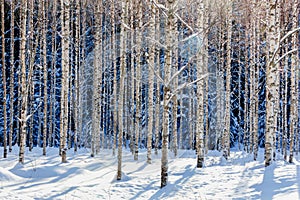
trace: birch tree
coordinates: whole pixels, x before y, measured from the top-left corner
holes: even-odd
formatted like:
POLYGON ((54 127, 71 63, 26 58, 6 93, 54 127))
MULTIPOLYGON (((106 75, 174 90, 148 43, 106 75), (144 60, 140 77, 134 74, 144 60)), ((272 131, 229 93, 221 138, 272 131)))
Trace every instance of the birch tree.
POLYGON ((276 0, 267 0, 267 9, 268 15, 267 19, 269 25, 267 29, 267 38, 269 51, 267 55, 266 78, 266 88, 267 86, 266 95, 266 123, 265 146, 265 165, 266 167, 271 164, 273 147, 273 135, 275 131, 275 117, 276 95, 276 69, 274 64, 274 60, 271 59, 274 55, 276 42, 275 28, 276 18, 276 10, 275 12, 276 4, 276 0))
MULTIPOLYGON (((298 97, 297 90, 297 86, 299 83, 299 79, 297 82, 297 67, 299 64, 298 59, 297 52, 292 54, 291 59, 291 87, 291 104, 290 125, 290 147, 289 151, 290 151, 289 159, 289 163, 293 163, 294 146, 294 142, 295 130, 297 130, 297 120, 298 122, 297 113, 297 102, 297 95, 298 97)), ((292 26, 294 30, 296 29, 298 24, 298 20, 297 13, 298 9, 297 7, 293 5, 292 8, 293 8, 292 13, 292 26)), ((292 50, 297 49, 298 39, 297 41, 298 35, 299 34, 293 34, 292 37, 292 50)), ((296 145, 298 145, 297 142, 296 145)))
POLYGON ((227 54, 226 59, 226 96, 225 117, 225 121, 224 134, 222 138, 222 145, 223 155, 226 160, 230 155, 230 122, 231 116, 230 118, 231 108, 231 58, 231 44, 232 24, 232 3, 230 0, 227 5, 226 5, 228 9, 227 18, 227 39, 226 44, 227 42, 226 51, 227 54))
POLYGON ((10 33, 11 31, 10 42, 10 128, 8 141, 9 145, 9 152, 13 151, 12 150, 12 139, 14 131, 13 120, 14 122, 14 87, 15 83, 14 78, 15 72, 14 67, 14 53, 15 47, 14 43, 15 33, 15 11, 14 13, 15 5, 15 1, 13 0, 11 2, 10 8, 11 16, 10 33))
POLYGON ((163 117, 162 146, 161 169, 161 188, 165 187, 167 185, 168 179, 168 148, 169 126, 169 105, 171 98, 171 90, 170 85, 166 84, 170 81, 171 76, 172 60, 172 34, 174 30, 173 24, 174 16, 175 18, 174 13, 176 8, 177 2, 176 0, 167 0, 166 4, 167 12, 167 17, 165 29, 166 29, 166 39, 165 46, 166 44, 165 57, 164 77, 163 100, 163 117))
POLYGON ((7 98, 6 77, 6 71, 5 52, 5 18, 4 8, 5 6, 5 1, 3 0, 1 0, 1 39, 2 53, 1 51, 2 56, 1 60, 2 70, 3 91, 3 100, 2 98, 3 104, 3 124, 4 122, 3 131, 3 148, 4 146, 3 157, 6 158, 7 156, 7 103, 6 96, 7 98))
POLYGON ((70 4, 69 0, 65 0, 67 1, 61 1, 61 26, 62 24, 61 33, 62 40, 61 43, 62 53, 61 58, 62 56, 61 64, 62 68, 61 93, 61 104, 60 125, 60 147, 61 151, 62 163, 63 163, 67 162, 66 153, 67 149, 66 144, 66 140, 68 128, 68 102, 69 80, 69 24, 70 20, 69 17, 69 12, 70 4))
POLYGON ((22 97, 21 105, 20 126, 21 130, 20 131, 20 136, 19 157, 19 162, 23 164, 24 164, 24 157, 26 142, 27 121, 28 120, 27 115, 27 109, 28 103, 27 105, 28 95, 28 82, 26 78, 26 56, 25 58, 26 50, 26 23, 27 15, 26 17, 27 8, 27 4, 25 0, 22 0, 21 3, 20 11, 20 15, 21 19, 20 18, 21 23, 20 30, 21 34, 20 55, 21 75, 21 79, 22 87, 20 87, 20 93, 22 97))
POLYGON ((125 57, 126 59, 126 51, 125 47, 126 41, 125 42, 126 34, 126 28, 124 25, 124 18, 126 14, 125 11, 127 10, 126 8, 126 4, 125 0, 122 0, 120 3, 121 8, 120 21, 121 22, 120 27, 120 89, 118 105, 118 120, 119 124, 118 141, 118 163, 117 176, 117 180, 121 180, 122 176, 122 146, 123 128, 124 124, 123 123, 123 108, 124 82, 124 78, 126 62, 125 57))
MULTIPOLYGON (((197 166, 198 168, 202 168, 204 164, 204 110, 203 106, 204 100, 204 81, 206 80, 202 80, 197 82, 197 107, 198 105, 197 112, 196 132, 196 136, 197 158, 197 166)), ((205 18, 204 20, 205 15, 204 0, 200 0, 199 2, 198 13, 198 24, 199 40, 202 40, 202 44, 201 43, 200 49, 197 56, 197 79, 200 79, 201 77, 204 73, 204 68, 206 67, 206 63, 204 63, 204 59, 205 53, 204 55, 205 47, 203 46, 204 34, 204 24, 205 18)))
MULTIPOLYGON (((147 146, 147 163, 151 163, 152 140, 153 130, 153 106, 154 102, 153 98, 154 86, 154 74, 155 56, 155 44, 151 41, 149 41, 149 60, 148 64, 149 74, 149 101, 148 116, 149 114, 148 121, 148 125, 147 146)), ((149 38, 154 38, 155 36, 155 24, 156 8, 152 1, 149 1, 148 8, 149 6, 150 11, 149 18, 150 16, 149 33, 149 38)))

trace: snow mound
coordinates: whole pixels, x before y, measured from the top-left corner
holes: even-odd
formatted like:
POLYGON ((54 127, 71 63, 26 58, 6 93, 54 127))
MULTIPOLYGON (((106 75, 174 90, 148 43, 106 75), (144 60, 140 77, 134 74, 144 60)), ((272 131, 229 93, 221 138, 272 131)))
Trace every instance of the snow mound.
POLYGON ((121 174, 121 180, 117 180, 117 174, 115 175, 112 181, 112 183, 123 182, 131 180, 131 179, 128 175, 123 172, 121 174))
POLYGON ((17 181, 21 179, 19 177, 15 175, 11 172, 10 171, 5 169, 1 167, 0 168, 0 181, 17 181))

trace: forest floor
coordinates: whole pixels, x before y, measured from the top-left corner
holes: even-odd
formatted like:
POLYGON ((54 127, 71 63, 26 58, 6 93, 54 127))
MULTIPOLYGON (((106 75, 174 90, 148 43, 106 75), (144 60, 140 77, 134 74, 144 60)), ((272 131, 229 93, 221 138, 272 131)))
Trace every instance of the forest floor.
MULTIPOLYGON (((134 199, 138 200, 147 199, 195 199, 199 200, 234 199, 262 199, 295 200, 300 199, 300 168, 299 157, 296 157, 293 164, 286 163, 280 156, 270 167, 265 168, 263 160, 264 152, 260 149, 258 161, 253 161, 252 155, 232 149, 231 156, 227 161, 223 159, 220 153, 216 151, 209 152, 205 159, 205 167, 201 169, 196 169, 196 157, 194 151, 180 150, 177 158, 173 157, 173 152, 169 152, 169 182, 165 188, 160 189, 160 155, 153 155, 152 164, 146 164, 146 151, 140 152, 138 161, 134 161, 130 151, 124 150, 123 154, 123 172, 121 181, 116 181, 117 157, 112 155, 111 150, 103 150, 94 158, 90 157, 89 149, 80 149, 76 155, 72 150, 68 150, 68 163, 61 164, 57 148, 47 148, 47 156, 42 156, 42 148, 34 148, 33 152, 26 152, 24 165, 18 164, 18 148, 14 147, 13 151, 9 154, 7 159, 0 158, 0 199, 10 200, 15 199, 29 200, 34 199, 61 199, 66 200, 79 199, 83 200, 110 199, 116 200, 123 199, 134 199)), ((0 148, 0 155, 2 155, 3 148, 0 148)))

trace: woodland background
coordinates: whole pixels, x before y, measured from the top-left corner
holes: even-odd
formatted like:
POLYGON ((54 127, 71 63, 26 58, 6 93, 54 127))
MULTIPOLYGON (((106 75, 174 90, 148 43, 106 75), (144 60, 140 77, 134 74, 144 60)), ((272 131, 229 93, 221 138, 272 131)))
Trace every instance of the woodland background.
POLYGON ((210 150, 220 150, 226 160, 230 155, 230 147, 235 146, 253 155, 253 160, 257 158, 258 147, 265 148, 265 166, 269 165, 275 157, 276 153, 281 153, 289 162, 293 162, 293 154, 299 152, 300 109, 299 94, 300 75, 299 60, 299 1, 253 0, 232 0, 228 1, 216 0, 149 0, 145 1, 133 0, 82 0, 51 1, 43 0, 1 0, 1 65, 0 145, 5 148, 3 158, 8 157, 13 145, 19 145, 19 162, 24 163, 24 148, 42 147, 46 156, 46 146, 59 147, 63 162, 67 162, 66 151, 72 148, 75 152, 79 148, 91 148, 91 157, 103 149, 112 149, 112 154, 118 154, 119 162, 117 179, 121 179, 122 146, 131 150, 136 161, 140 149, 147 148, 147 162, 151 164, 151 154, 162 150, 162 187, 167 184, 167 155, 169 150, 176 155, 178 149, 195 149, 197 154, 197 166, 202 168, 205 154, 210 150))

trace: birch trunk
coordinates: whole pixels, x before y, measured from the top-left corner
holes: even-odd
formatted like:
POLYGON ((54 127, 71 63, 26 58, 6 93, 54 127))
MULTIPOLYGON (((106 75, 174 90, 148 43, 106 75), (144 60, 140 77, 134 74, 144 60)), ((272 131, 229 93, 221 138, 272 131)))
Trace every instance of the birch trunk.
POLYGON ((1 63, 2 67, 2 71, 3 89, 3 131, 3 148, 4 146, 3 157, 6 158, 7 156, 7 104, 6 99, 7 95, 6 80, 6 72, 5 53, 5 25, 4 27, 5 19, 4 21, 5 15, 4 10, 5 4, 4 0, 1 0, 1 34, 2 42, 1 40, 2 52, 2 59, 1 57, 2 62, 1 63))
POLYGON ((61 99, 61 105, 60 126, 60 143, 61 151, 62 163, 63 163, 67 162, 66 153, 67 149, 66 144, 66 140, 68 129, 68 107, 69 75, 69 23, 70 21, 69 16, 69 12, 70 4, 69 0, 65 0, 67 1, 61 1, 61 7, 62 11, 61 16, 61 22, 62 26, 61 33, 62 39, 61 43, 62 47, 62 65, 61 63, 62 69, 62 78, 61 99))
POLYGON ((74 83, 75 85, 75 93, 74 108, 75 106, 74 113, 74 152, 77 152, 78 144, 78 134, 79 128, 78 124, 80 120, 79 117, 80 110, 81 108, 79 107, 80 103, 79 98, 80 100, 79 85, 79 77, 80 53, 80 19, 80 2, 79 0, 75 0, 75 47, 75 61, 74 65, 75 71, 74 69, 75 77, 74 83))
POLYGON ((222 145, 223 155, 226 160, 230 155, 230 118, 231 107, 230 109, 231 101, 231 44, 232 24, 232 3, 233 2, 229 1, 227 6, 228 6, 227 27, 227 46, 226 51, 227 49, 226 66, 226 100, 225 117, 225 121, 224 134, 222 138, 222 145))
MULTIPOLYGON (((118 105, 118 115, 119 128, 118 139, 118 163, 117 176, 117 180, 121 180, 122 176, 122 148, 123 128, 124 124, 123 123, 123 107, 124 87, 124 79, 126 63, 126 51, 125 47, 126 41, 125 42, 126 34, 126 29, 123 23, 122 24, 121 22, 120 29, 120 89, 118 105)), ((123 0, 119 3, 121 3, 121 12, 120 21, 123 22, 126 10, 126 4, 125 0, 123 0)))
MULTIPOLYGON (((294 146, 294 142, 295 130, 297 130, 297 123, 298 119, 297 116, 297 112, 299 112, 297 109, 297 97, 299 93, 297 95, 297 84, 299 84, 299 80, 297 78, 297 66, 299 65, 297 53, 294 53, 291 58, 291 105, 290 126, 290 142, 289 163, 293 163, 294 146)), ((296 6, 292 5, 293 7, 292 13, 293 13, 292 17, 293 29, 297 29, 297 24, 298 19, 297 15, 299 8, 298 10, 296 6)), ((293 34, 292 39, 292 49, 297 49, 298 40, 298 32, 297 34, 293 34)))
POLYGON ((43 23, 42 28, 43 48, 42 52, 43 58, 43 72, 44 90, 44 104, 43 115, 44 119, 43 128, 43 155, 46 155, 47 137, 47 126, 48 128, 47 121, 47 116, 48 118, 47 111, 47 107, 48 103, 47 98, 48 98, 47 87, 47 78, 48 80, 47 72, 48 74, 47 65, 47 52, 46 48, 47 40, 46 36, 47 24, 47 20, 46 22, 47 17, 46 6, 47 4, 45 0, 44 0, 40 3, 42 3, 42 11, 43 23))
MULTIPOLYGON (((203 105, 204 101, 204 85, 205 79, 202 80, 197 82, 197 112, 196 133, 196 137, 197 159, 197 168, 202 168, 204 164, 204 109, 203 105)), ((198 21, 198 31, 200 34, 200 39, 204 40, 204 9, 205 11, 204 4, 204 0, 200 0, 199 2, 198 13, 199 18, 198 21)), ((204 61, 204 56, 205 46, 200 46, 200 48, 199 52, 197 56, 197 79, 200 79, 201 75, 202 77, 204 73, 204 68, 206 67, 204 61)))
POLYGON ((21 15, 21 30, 20 28, 21 34, 20 57, 21 73, 21 82, 22 86, 20 86, 20 90, 22 98, 21 105, 20 127, 21 128, 20 132, 20 136, 19 157, 19 162, 23 164, 24 164, 24 156, 26 144, 27 121, 27 110, 28 90, 28 86, 26 78, 26 64, 25 60, 26 42, 26 20, 27 4, 25 0, 22 0, 21 3, 21 11, 20 9, 21 15))
POLYGON ((101 56, 102 58, 101 51, 101 42, 102 44, 101 35, 102 35, 101 28, 101 19, 102 15, 101 11, 102 7, 102 2, 101 0, 97 0, 96 4, 95 5, 95 29, 96 33, 95 38, 95 46, 94 61, 94 65, 93 84, 94 84, 93 89, 93 104, 92 125, 92 141, 91 156, 94 157, 95 152, 98 152, 99 150, 98 148, 100 144, 99 137, 100 139, 100 121, 101 123, 100 116, 100 110, 101 112, 100 105, 100 82, 101 78, 100 78, 102 63, 101 56))
POLYGON ((162 146, 161 169, 161 188, 165 187, 167 185, 168 179, 168 148, 169 126, 169 105, 171 98, 171 96, 170 85, 167 85, 171 77, 170 78, 172 66, 172 34, 174 31, 173 23, 174 17, 174 12, 177 4, 177 0, 169 0, 166 2, 166 6, 168 10, 167 14, 166 27, 165 25, 166 35, 166 42, 165 59, 164 76, 164 80, 163 103, 163 123, 162 142, 162 146))
POLYGON ((11 8, 11 21, 10 28, 11 32, 10 49, 10 90, 10 129, 8 141, 9 145, 9 152, 12 152, 12 138, 14 131, 14 125, 13 127, 14 121, 14 98, 14 78, 15 74, 14 65, 14 51, 15 47, 14 42, 15 33, 14 29, 15 23, 15 11, 14 13, 15 5, 15 1, 13 0, 11 2, 10 10, 11 8))
POLYGON ((268 16, 267 19, 268 23, 267 32, 267 42, 269 42, 268 46, 269 50, 267 58, 266 75, 266 88, 267 86, 266 95, 266 123, 265 146, 265 165, 266 167, 270 165, 272 160, 273 148, 273 136, 275 132, 275 118, 276 94, 277 90, 276 85, 276 69, 272 57, 274 53, 275 49, 276 40, 275 29, 275 8, 276 0, 268 0, 266 5, 267 5, 268 16))
POLYGON ((143 23, 142 18, 142 1, 138 0, 137 5, 137 12, 138 26, 136 44, 137 48, 136 49, 137 53, 136 60, 136 108, 135 127, 135 135, 134 139, 135 143, 134 154, 134 160, 138 160, 139 144, 140 131, 141 115, 141 96, 142 98, 141 89, 141 72, 142 62, 141 58, 142 54, 142 27, 143 23))
MULTIPOLYGON (((148 114, 149 116, 148 121, 148 125, 147 146, 147 163, 151 165, 151 156, 152 146, 153 126, 153 106, 154 102, 153 98, 154 86, 154 74, 155 56, 155 44, 151 41, 149 41, 149 60, 148 64, 149 78, 149 102, 148 114)), ((149 30, 149 38, 155 38, 155 23, 156 9, 152 1, 150 1, 148 6, 151 10, 150 9, 149 30)))
POLYGON ((116 142, 117 138, 117 134, 118 114, 117 109, 118 111, 118 106, 117 87, 117 68, 115 60, 115 12, 114 0, 112 0, 111 7, 111 12, 110 10, 111 18, 112 31, 111 36, 111 50, 112 54, 111 55, 111 59, 113 70, 114 75, 113 86, 113 101, 112 103, 114 107, 113 112, 113 144, 112 151, 114 156, 115 154, 116 142))

